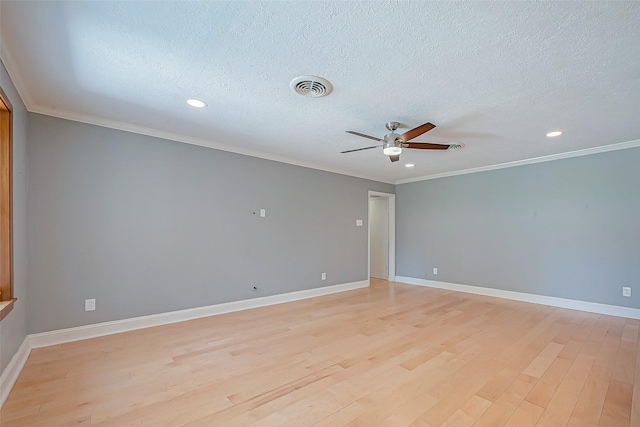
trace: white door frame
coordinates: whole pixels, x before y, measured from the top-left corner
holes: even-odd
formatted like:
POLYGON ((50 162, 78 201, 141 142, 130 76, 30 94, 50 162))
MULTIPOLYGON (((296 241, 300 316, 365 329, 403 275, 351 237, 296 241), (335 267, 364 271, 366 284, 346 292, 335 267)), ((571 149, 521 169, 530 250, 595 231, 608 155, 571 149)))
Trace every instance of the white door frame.
POLYGON ((388 281, 395 281, 396 270, 395 259, 396 261, 395 250, 396 243, 395 240, 395 219, 396 215, 395 210, 395 194, 378 192, 369 190, 368 193, 367 207, 368 211, 367 233, 368 239, 368 250, 367 265, 368 265, 367 274, 370 279, 370 230, 369 231, 370 217, 371 213, 369 203, 372 197, 373 196, 387 198, 388 200, 388 255, 388 281))

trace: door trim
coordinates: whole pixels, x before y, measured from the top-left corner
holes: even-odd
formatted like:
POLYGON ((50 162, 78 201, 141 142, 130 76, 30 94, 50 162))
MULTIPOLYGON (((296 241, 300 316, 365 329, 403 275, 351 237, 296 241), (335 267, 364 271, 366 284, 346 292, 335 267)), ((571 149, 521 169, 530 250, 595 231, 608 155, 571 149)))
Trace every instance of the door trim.
POLYGON ((396 218, 395 205, 395 194, 378 192, 369 190, 368 192, 367 207, 367 257, 367 275, 370 279, 370 259, 371 245, 369 225, 370 223, 370 207, 369 203, 372 197, 373 196, 387 198, 388 200, 388 254, 388 281, 395 281, 396 271, 395 254, 396 250, 395 225, 396 218))

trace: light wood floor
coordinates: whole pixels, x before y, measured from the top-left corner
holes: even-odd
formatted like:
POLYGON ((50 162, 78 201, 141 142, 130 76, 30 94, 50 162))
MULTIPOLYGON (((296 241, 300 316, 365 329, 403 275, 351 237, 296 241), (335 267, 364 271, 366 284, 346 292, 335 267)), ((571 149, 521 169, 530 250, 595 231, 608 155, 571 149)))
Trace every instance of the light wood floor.
POLYGON ((277 426, 518 426, 640 426, 640 359, 637 352, 640 321, 374 280, 371 288, 34 350, 1 412, 1 427, 58 426, 277 426))

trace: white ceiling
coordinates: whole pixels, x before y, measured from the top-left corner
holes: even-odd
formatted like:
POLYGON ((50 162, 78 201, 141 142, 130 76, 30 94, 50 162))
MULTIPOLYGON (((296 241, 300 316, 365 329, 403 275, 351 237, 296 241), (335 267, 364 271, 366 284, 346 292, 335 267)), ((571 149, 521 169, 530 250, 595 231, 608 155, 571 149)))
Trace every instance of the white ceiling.
POLYGON ((223 2, 1 1, 2 59, 30 111, 149 134, 389 182, 640 140, 640 1, 627 2, 315 2, 235 1, 223 2), (438 127, 413 141, 465 143, 464 150, 450 151, 404 150, 400 161, 392 164, 380 149, 343 154, 339 151, 374 145, 373 141, 346 134, 346 129, 381 137, 386 133, 384 124, 392 119, 405 125, 404 131, 429 121, 438 127), (295 77, 309 74, 324 77, 334 85, 333 93, 323 98, 305 98, 289 90, 289 82, 295 77), (208 108, 199 110, 185 105, 190 96, 207 101, 208 108), (546 132, 559 129, 566 133, 557 139, 545 138, 546 132), (413 169, 404 168, 406 162, 416 163, 413 169))

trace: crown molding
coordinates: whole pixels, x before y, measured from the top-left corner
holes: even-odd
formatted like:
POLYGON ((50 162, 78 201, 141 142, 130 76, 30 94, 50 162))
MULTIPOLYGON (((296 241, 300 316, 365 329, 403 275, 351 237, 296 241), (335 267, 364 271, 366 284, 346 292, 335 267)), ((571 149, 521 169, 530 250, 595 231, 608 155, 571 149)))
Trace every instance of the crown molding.
POLYGON ((396 185, 408 183, 469 174, 489 171, 552 161, 595 154, 632 148, 640 147, 640 139, 631 141, 596 147, 544 156, 492 165, 443 173, 399 180, 395 182, 396 185))
POLYGON ((394 180, 383 180, 372 176, 356 174, 349 171, 323 166, 315 163, 301 161, 284 156, 272 155, 254 150, 250 150, 219 143, 212 140, 163 131, 156 129, 98 117, 86 114, 79 114, 40 105, 35 102, 21 76, 14 66, 15 62, 10 52, 5 48, 4 44, 0 44, 0 57, 14 85, 26 108, 29 112, 123 131, 209 148, 292 165, 384 183, 394 184, 394 180))
POLYGON ((5 43, 0 43, 0 58, 11 80, 27 111, 30 111, 34 104, 33 99, 24 81, 22 80, 21 75, 14 66, 15 62, 10 53, 5 47, 5 43))
POLYGON ((113 120, 106 119, 90 115, 73 113, 65 111, 37 105, 33 105, 28 110, 33 113, 109 128, 163 139, 167 140, 195 145, 213 149, 297 166, 333 173, 379 182, 394 184, 393 180, 383 180, 371 176, 355 174, 348 171, 324 166, 314 163, 301 161, 284 156, 273 155, 253 150, 244 149, 237 147, 219 143, 212 140, 163 131, 151 128, 113 120))

